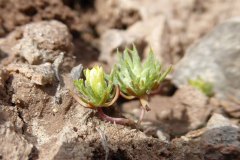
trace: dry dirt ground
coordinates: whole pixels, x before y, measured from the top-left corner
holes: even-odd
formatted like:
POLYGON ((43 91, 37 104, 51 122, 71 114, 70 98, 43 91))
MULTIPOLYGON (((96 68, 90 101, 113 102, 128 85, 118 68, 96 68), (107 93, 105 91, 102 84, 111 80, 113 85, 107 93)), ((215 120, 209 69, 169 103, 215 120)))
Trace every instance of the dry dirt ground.
MULTIPOLYGON (((190 86, 185 86, 179 89, 171 83, 171 74, 157 92, 151 95, 150 104, 152 110, 147 113, 141 126, 127 126, 112 124, 100 120, 94 111, 84 108, 73 99, 69 92, 73 87, 70 71, 75 66, 82 63, 84 67, 90 67, 96 64, 102 65, 107 72, 115 62, 116 48, 123 48, 135 43, 143 58, 151 45, 156 52, 156 56, 166 65, 175 64, 183 57, 188 47, 210 31, 216 25, 229 18, 239 15, 240 3, 236 0, 210 0, 206 1, 196 0, 179 1, 175 0, 140 0, 136 1, 112 0, 34 0, 30 1, 22 0, 0 0, 0 155, 0 160, 18 159, 22 160, 49 159, 61 160, 70 159, 88 159, 145 160, 149 159, 184 160, 190 159, 195 160, 207 159, 212 160, 240 160, 240 137, 239 124, 240 112, 239 101, 234 100, 235 103, 220 100, 214 97, 208 98, 200 91, 190 86)), ((113 107, 103 110, 108 114, 116 116, 123 116, 136 120, 139 114, 139 102, 135 100, 129 102, 121 98, 113 107)))

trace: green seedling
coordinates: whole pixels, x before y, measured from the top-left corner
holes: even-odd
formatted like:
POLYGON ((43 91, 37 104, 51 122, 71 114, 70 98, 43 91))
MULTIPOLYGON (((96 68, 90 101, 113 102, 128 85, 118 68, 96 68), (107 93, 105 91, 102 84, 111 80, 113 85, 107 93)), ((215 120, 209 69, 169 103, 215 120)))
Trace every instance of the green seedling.
POLYGON ((213 89, 213 85, 209 82, 206 81, 199 77, 198 78, 193 80, 189 80, 188 83, 195 88, 196 88, 202 92, 207 96, 210 97, 214 95, 213 89))
POLYGON ((121 124, 125 124, 130 123, 130 121, 126 119, 122 118, 114 118, 107 115, 103 112, 102 108, 111 106, 117 99, 119 95, 119 87, 113 83, 113 72, 109 75, 104 72, 102 67, 96 66, 91 69, 92 70, 86 69, 83 72, 85 77, 74 81, 74 84, 79 92, 79 96, 75 95, 76 94, 72 93, 72 96, 83 106, 87 108, 95 109, 97 110, 100 117, 101 118, 108 121, 115 123, 121 124))
POLYGON ((160 83, 164 80, 167 75, 172 69, 171 67, 164 71, 162 71, 162 67, 160 63, 154 56, 154 54, 152 50, 150 50, 149 54, 145 62, 141 63, 141 61, 135 46, 134 45, 132 50, 131 50, 127 48, 124 50, 122 54, 118 52, 119 60, 119 62, 115 67, 113 72, 114 76, 114 83, 120 87, 120 95, 127 99, 139 98, 141 105, 141 114, 139 119, 138 124, 142 121, 145 111, 149 111, 150 110, 148 100, 148 96, 151 92, 159 87, 160 83))

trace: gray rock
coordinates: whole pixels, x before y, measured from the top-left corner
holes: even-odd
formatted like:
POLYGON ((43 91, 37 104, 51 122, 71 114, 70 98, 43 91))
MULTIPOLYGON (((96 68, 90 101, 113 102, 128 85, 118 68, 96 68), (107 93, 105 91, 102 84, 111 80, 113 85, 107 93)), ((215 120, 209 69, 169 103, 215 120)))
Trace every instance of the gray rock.
POLYGON ((84 65, 80 64, 79 65, 72 68, 71 73, 71 77, 73 80, 77 80, 81 77, 83 68, 83 66, 84 65))
POLYGON ((205 133, 202 135, 200 143, 201 143, 201 149, 204 155, 204 159, 219 160, 225 160, 229 159, 236 160, 240 159, 240 130, 238 126, 236 126, 232 123, 226 118, 219 114, 214 114, 209 121, 207 125, 205 133))
POLYGON ((171 142, 177 149, 178 152, 173 155, 181 153, 178 157, 182 155, 185 157, 180 159, 193 159, 200 160, 204 159, 209 160, 240 160, 240 132, 239 127, 233 124, 229 119, 225 117, 220 114, 213 114, 208 123, 206 127, 201 129, 192 131, 185 135, 175 139, 171 142))
POLYGON ((0 124, 0 155, 1 159, 19 159, 23 160, 25 159, 29 159, 31 153, 33 148, 33 145, 27 142, 21 135, 17 134, 16 133, 11 126, 10 123, 5 123, 4 125, 0 124))
POLYGON ((52 64, 57 80, 60 81, 61 81, 60 76, 60 72, 59 74, 60 70, 60 66, 62 65, 64 57, 64 54, 65 53, 61 52, 58 57, 57 56, 53 63, 53 66, 52 64))
POLYGON ((20 54, 23 57, 31 64, 40 64, 46 62, 53 62, 56 58, 61 52, 66 53, 71 53, 72 51, 72 47, 71 36, 68 30, 67 26, 57 21, 44 21, 40 22, 32 23, 28 24, 22 28, 23 36, 19 41, 13 48, 14 53, 20 54))
POLYGON ((240 42, 240 18, 236 18, 225 22, 216 27, 212 32, 207 35, 197 43, 187 50, 185 57, 176 65, 174 74, 173 75, 173 82, 179 87, 184 84, 188 83, 188 79, 194 79, 200 76, 203 80, 211 82, 214 86, 214 90, 218 98, 226 99, 229 95, 234 96, 240 99, 240 71, 240 42))

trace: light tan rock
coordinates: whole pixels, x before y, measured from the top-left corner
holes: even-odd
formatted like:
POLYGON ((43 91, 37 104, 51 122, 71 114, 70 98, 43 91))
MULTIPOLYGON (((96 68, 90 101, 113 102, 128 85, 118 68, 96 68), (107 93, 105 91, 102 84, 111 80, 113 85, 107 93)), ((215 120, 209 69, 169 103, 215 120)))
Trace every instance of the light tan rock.
POLYGON ((23 35, 21 39, 19 41, 13 48, 13 52, 20 55, 25 58, 28 62, 30 64, 40 64, 46 62, 53 62, 56 57, 62 52, 69 54, 71 54, 72 50, 72 43, 71 41, 72 39, 67 27, 68 26, 66 26, 60 22, 53 20, 51 21, 42 21, 28 24, 22 28, 23 35))
POLYGON ((48 63, 44 63, 46 64, 37 65, 21 64, 9 64, 11 65, 7 66, 7 70, 10 72, 18 72, 20 73, 31 80, 31 82, 38 85, 42 85, 51 84, 54 82, 55 78, 55 74, 53 69, 52 64, 48 63))
POLYGON ((143 20, 136 23, 130 27, 125 31, 113 29, 106 32, 102 35, 101 40, 101 54, 99 58, 100 60, 108 62, 111 66, 117 62, 112 59, 116 59, 116 50, 119 49, 125 48, 127 46, 132 47, 132 44, 135 44, 139 50, 140 55, 142 53, 144 58, 147 55, 150 50, 150 48, 152 48, 157 59, 161 61, 162 62, 166 62, 166 63, 171 61, 171 59, 168 52, 169 50, 167 43, 168 45, 168 33, 167 31, 168 29, 166 20, 164 16, 157 16, 147 20, 143 20))
MULTIPOLYGON (((147 112, 144 118, 144 121, 158 123, 161 127, 165 128, 165 131, 169 134, 173 135, 177 135, 185 133, 191 130, 197 129, 204 125, 212 111, 212 106, 207 104, 207 97, 203 93, 196 89, 190 86, 185 86, 177 91, 173 97, 155 96, 151 96, 150 105, 151 111, 147 112)), ((139 111, 140 105, 138 100, 130 102, 123 103, 123 110, 128 113, 134 115, 134 117, 138 117, 140 114, 140 109, 139 111)))

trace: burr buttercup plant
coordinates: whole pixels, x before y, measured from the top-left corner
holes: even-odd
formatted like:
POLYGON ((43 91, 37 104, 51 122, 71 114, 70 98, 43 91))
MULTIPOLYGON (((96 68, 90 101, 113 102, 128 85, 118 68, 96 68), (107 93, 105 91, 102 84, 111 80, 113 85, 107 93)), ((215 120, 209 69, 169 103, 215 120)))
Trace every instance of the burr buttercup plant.
POLYGON ((84 73, 85 79, 82 78, 74 81, 74 85, 75 85, 80 94, 79 97, 74 94, 73 95, 74 98, 83 106, 87 108, 96 109, 98 112, 99 116, 103 119, 114 123, 125 124, 130 123, 130 120, 129 120, 122 118, 115 118, 108 116, 102 111, 102 107, 108 107, 112 105, 117 99, 119 95, 119 89, 118 85, 113 84, 113 74, 108 75, 104 72, 102 67, 96 66, 91 69, 92 70, 86 69, 85 68, 84 73))
POLYGON ((132 123, 132 121, 124 118, 114 118, 107 115, 103 112, 102 108, 111 106, 115 102, 119 96, 119 94, 125 98, 128 99, 138 98, 141 103, 141 114, 139 119, 138 124, 141 122, 145 112, 145 110, 149 111, 148 96, 152 91, 158 88, 160 84, 171 70, 171 67, 166 70, 162 72, 162 68, 160 62, 155 59, 152 49, 149 54, 145 62, 141 63, 141 60, 134 45, 132 50, 127 48, 125 49, 123 53, 118 52, 119 60, 109 75, 104 72, 102 67, 96 66, 91 69, 84 69, 84 78, 79 79, 74 81, 74 85, 75 85, 80 94, 79 96, 73 95, 74 98, 83 106, 88 108, 95 109, 98 111, 100 117, 105 120, 115 123, 123 124, 127 124, 132 123))
POLYGON ((113 84, 112 77, 112 75, 108 76, 104 73, 103 68, 98 66, 94 66, 91 70, 88 69, 84 70, 84 75, 86 79, 85 80, 83 79, 75 80, 74 83, 80 93, 80 98, 82 101, 82 103, 85 103, 85 107, 93 108, 94 107, 107 107, 111 105, 117 99, 113 97, 118 97, 118 90, 119 90, 117 86, 113 84))
POLYGON ((210 84, 212 83, 206 81, 200 77, 195 78, 197 79, 192 79, 188 81, 190 85, 196 88, 201 91, 207 96, 210 97, 214 95, 213 88, 213 84, 210 84))
POLYGON ((159 61, 155 58, 152 50, 150 50, 150 51, 147 58, 145 62, 141 63, 141 61, 135 46, 133 44, 133 48, 132 50, 127 48, 123 51, 123 54, 118 53, 119 58, 119 62, 116 66, 115 64, 114 73, 114 82, 115 84, 120 86, 121 93, 120 91, 120 93, 124 98, 128 99, 139 98, 142 106, 142 111, 140 116, 139 123, 140 123, 143 117, 145 109, 146 111, 150 110, 148 102, 148 96, 151 92, 152 91, 158 88, 160 84, 171 70, 171 67, 167 69, 168 70, 162 72, 162 67, 159 61))

